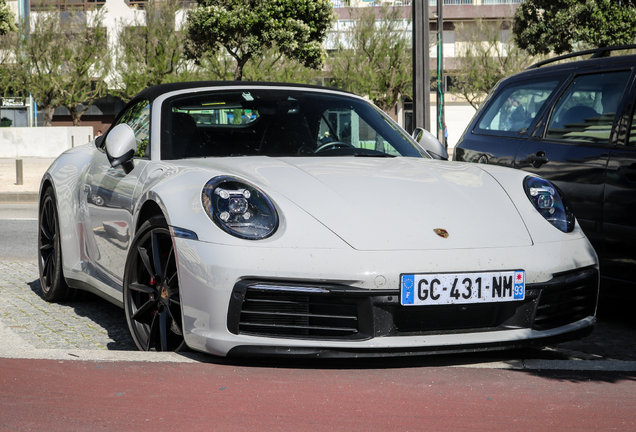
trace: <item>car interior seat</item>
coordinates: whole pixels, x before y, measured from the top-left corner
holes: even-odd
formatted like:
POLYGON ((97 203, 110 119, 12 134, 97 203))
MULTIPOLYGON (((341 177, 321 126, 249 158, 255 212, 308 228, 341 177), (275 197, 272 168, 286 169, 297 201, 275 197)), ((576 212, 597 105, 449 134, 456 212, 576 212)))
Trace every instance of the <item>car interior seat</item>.
POLYGON ((565 111, 561 116, 559 123, 559 127, 564 128, 570 125, 590 123, 592 118, 599 117, 599 113, 592 108, 585 106, 574 106, 565 111))
MULTIPOLYGON (((173 159, 179 159, 183 158, 203 156, 203 141, 199 134, 196 122, 192 116, 186 113, 176 112, 172 114, 171 144, 170 152, 173 159)), ((162 145, 162 159, 163 155, 164 149, 162 145)))
POLYGON ((302 147, 307 147, 314 151, 317 146, 317 138, 312 138, 306 119, 302 114, 296 113, 282 115, 278 114, 272 116, 267 126, 259 152, 260 154, 275 155, 296 155, 302 147))

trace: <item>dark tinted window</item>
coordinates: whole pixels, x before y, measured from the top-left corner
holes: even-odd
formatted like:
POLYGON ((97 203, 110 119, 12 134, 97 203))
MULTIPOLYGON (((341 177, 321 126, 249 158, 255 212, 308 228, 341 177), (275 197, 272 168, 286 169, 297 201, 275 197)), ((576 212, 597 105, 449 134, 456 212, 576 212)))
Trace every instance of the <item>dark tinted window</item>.
POLYGON ((629 71, 585 75, 576 77, 563 94, 556 105, 546 133, 546 138, 588 142, 597 143, 609 141, 612 127, 622 95, 630 75, 629 71))
POLYGON ((484 134, 510 136, 516 136, 525 133, 542 106, 554 90, 563 79, 563 77, 555 77, 515 82, 508 85, 494 98, 487 108, 478 125, 475 132, 484 134))

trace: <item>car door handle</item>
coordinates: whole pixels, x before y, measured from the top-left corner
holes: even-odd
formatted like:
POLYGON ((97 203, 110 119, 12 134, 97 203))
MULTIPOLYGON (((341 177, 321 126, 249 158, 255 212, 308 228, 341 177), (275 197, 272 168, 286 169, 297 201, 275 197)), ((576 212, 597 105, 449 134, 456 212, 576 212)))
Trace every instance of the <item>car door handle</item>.
POLYGON ((526 161, 530 162, 535 168, 539 168, 542 164, 545 164, 549 162, 549 160, 543 151, 540 151, 535 154, 531 154, 526 157, 526 161))
POLYGON ((628 181, 632 182, 636 182, 636 164, 633 164, 629 166, 620 166, 617 171, 620 176, 626 177, 628 181))
POLYGON ((85 193, 89 193, 91 192, 91 188, 90 185, 86 184, 84 186, 84 191, 85 193))

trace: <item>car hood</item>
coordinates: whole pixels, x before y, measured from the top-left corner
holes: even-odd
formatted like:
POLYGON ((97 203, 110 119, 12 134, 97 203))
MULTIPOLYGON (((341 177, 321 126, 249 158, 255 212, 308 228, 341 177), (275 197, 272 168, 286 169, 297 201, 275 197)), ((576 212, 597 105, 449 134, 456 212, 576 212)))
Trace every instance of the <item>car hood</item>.
POLYGON ((533 244, 530 235, 517 209, 507 194, 496 180, 477 165, 452 163, 412 158, 228 158, 223 160, 221 169, 217 159, 213 164, 216 168, 251 182, 270 193, 282 194, 286 199, 294 203, 355 249, 368 251, 379 250, 390 250, 509 247, 533 244))

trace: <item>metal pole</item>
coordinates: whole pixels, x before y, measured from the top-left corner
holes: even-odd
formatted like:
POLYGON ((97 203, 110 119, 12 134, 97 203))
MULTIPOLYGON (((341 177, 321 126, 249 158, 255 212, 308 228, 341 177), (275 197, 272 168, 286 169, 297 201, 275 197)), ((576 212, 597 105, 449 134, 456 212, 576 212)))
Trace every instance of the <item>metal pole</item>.
POLYGON ((422 127, 430 131, 431 130, 430 117, 430 76, 429 35, 429 9, 428 0, 414 0, 412 4, 412 27, 413 31, 412 40, 413 66, 413 130, 417 127, 422 127))
POLYGON ((16 159, 16 185, 23 185, 23 163, 22 159, 16 159))
POLYGON ((437 136, 439 141, 446 146, 445 133, 444 102, 444 91, 443 54, 443 0, 437 0, 437 25, 438 43, 437 66, 437 117, 436 121, 437 125, 437 136))

